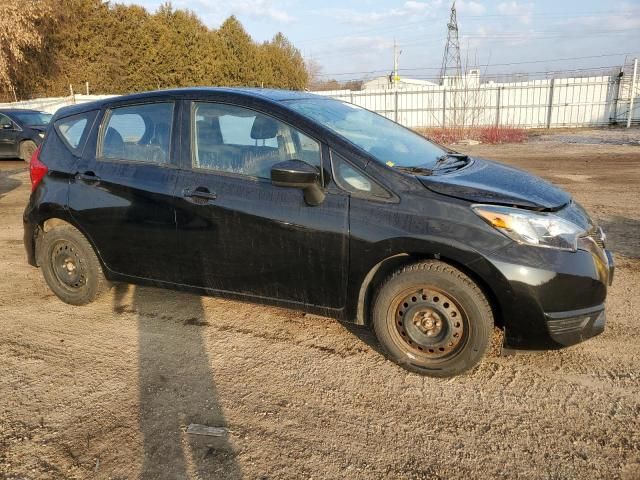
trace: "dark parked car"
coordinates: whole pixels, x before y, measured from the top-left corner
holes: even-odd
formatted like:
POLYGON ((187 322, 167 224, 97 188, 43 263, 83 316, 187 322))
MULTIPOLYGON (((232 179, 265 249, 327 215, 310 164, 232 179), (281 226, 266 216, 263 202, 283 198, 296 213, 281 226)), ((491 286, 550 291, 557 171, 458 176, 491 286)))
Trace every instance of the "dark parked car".
POLYGON ((435 376, 452 376, 475 366, 486 352, 494 325, 504 329, 506 347, 525 349, 555 349, 580 342, 603 331, 605 323, 605 297, 615 268, 602 231, 568 194, 537 177, 505 165, 452 152, 383 117, 348 103, 300 92, 252 89, 196 88, 145 93, 64 108, 54 116, 52 129, 31 164, 32 194, 24 215, 24 240, 29 263, 41 267, 49 287, 64 301, 78 306, 91 302, 113 281, 173 288, 299 309, 373 327, 388 356, 409 370, 435 376))
POLYGON ((52 116, 51 114, 34 110, 20 109, 0 109, 0 158, 19 158, 25 161, 29 161, 36 149, 43 141, 47 127, 52 116))

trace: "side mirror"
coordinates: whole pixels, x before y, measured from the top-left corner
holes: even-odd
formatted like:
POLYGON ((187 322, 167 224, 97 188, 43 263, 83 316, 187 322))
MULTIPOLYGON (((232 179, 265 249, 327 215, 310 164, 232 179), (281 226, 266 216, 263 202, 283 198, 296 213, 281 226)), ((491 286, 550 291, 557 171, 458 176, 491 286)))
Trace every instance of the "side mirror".
POLYGON ((325 194, 320 184, 321 178, 319 170, 315 167, 301 160, 288 160, 275 164, 271 169, 271 179, 273 185, 283 187, 298 188, 303 190, 305 202, 311 206, 316 206, 321 204, 324 200, 325 194))
POLYGON ((7 124, 2 124, 0 127, 4 130, 11 130, 15 127, 13 127, 13 123, 5 123, 7 124))

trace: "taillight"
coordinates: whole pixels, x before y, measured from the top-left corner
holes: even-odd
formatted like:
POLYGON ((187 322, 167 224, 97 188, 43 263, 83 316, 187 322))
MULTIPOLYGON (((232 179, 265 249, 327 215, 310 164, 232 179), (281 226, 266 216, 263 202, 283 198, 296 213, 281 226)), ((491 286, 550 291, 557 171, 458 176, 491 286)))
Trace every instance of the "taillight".
POLYGON ((38 147, 32 156, 30 163, 30 171, 31 187, 32 193, 44 177, 48 173, 48 168, 45 164, 40 161, 39 156, 42 147, 38 147))

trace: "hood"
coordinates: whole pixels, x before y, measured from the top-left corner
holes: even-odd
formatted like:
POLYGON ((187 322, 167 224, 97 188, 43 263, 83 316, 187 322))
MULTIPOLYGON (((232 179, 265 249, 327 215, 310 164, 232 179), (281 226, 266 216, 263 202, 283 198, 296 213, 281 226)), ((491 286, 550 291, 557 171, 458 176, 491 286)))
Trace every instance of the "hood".
POLYGON ((418 177, 421 182, 429 189, 437 193, 474 202, 496 204, 521 207, 533 209, 555 210, 567 204, 571 198, 567 192, 536 176, 516 168, 492 161, 474 158, 471 164, 459 170, 446 174, 418 177))

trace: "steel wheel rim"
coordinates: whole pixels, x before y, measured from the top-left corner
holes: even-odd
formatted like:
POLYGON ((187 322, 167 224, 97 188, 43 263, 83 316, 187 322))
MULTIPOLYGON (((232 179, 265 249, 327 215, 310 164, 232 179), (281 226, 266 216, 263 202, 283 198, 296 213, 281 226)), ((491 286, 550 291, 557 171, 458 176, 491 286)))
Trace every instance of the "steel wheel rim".
POLYGON ((394 338, 405 346, 414 358, 426 360, 439 360, 456 355, 464 346, 468 337, 469 324, 467 316, 457 299, 452 295, 434 287, 428 286, 409 288, 395 296, 389 310, 389 315, 393 315, 394 326, 391 330, 394 338))
POLYGON ((86 285, 87 279, 87 273, 85 264, 81 257, 80 253, 74 243, 62 240, 55 243, 52 248, 50 258, 50 264, 53 272, 59 284, 64 288, 71 291, 77 291, 86 285))

